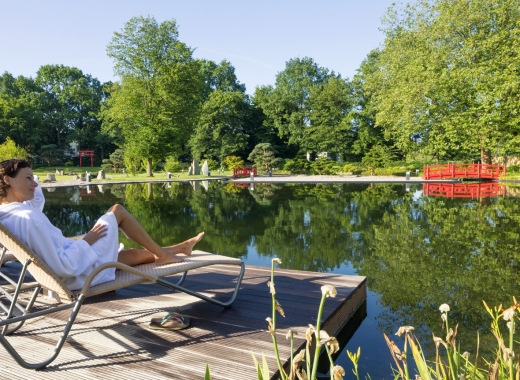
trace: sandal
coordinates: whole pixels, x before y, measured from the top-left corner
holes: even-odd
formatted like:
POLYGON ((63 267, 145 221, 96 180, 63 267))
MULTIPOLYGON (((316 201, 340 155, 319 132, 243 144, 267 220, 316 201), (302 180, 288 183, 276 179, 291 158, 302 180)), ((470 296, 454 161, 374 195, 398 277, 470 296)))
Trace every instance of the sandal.
POLYGON ((187 317, 180 314, 176 312, 172 312, 167 314, 164 318, 152 318, 149 327, 150 329, 161 330, 168 330, 172 331, 179 330, 187 328, 190 324, 190 319, 187 317))

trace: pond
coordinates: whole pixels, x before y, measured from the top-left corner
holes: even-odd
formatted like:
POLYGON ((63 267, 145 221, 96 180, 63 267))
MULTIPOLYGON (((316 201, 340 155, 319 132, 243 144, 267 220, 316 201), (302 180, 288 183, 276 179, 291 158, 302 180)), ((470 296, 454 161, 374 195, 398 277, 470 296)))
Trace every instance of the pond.
MULTIPOLYGON (((451 324, 459 323, 458 339, 462 351, 474 352, 479 331, 483 351, 492 346, 493 338, 488 330, 490 322, 482 303, 511 305, 513 296, 520 296, 518 283, 520 234, 517 189, 500 187, 499 195, 479 198, 450 198, 423 195, 423 184, 273 184, 237 185, 225 182, 204 181, 189 183, 154 183, 44 189, 46 204, 44 211, 51 221, 69 236, 81 234, 89 230, 95 220, 114 203, 121 203, 137 218, 161 245, 169 245, 193 236, 200 231, 206 231, 205 239, 196 246, 200 249, 244 259, 248 265, 270 266, 271 257, 280 257, 283 268, 368 276, 367 316, 345 348, 352 352, 361 347, 361 374, 369 373, 372 378, 392 378, 390 366, 393 362, 383 337, 383 332, 401 344, 400 339, 394 335, 400 325, 414 326, 426 352, 432 353, 431 333, 445 338, 438 308, 443 303, 449 303, 451 324)), ((338 363, 344 366, 348 376, 351 367, 344 351, 339 355, 338 363)), ((132 245, 122 236, 127 247, 132 245)))

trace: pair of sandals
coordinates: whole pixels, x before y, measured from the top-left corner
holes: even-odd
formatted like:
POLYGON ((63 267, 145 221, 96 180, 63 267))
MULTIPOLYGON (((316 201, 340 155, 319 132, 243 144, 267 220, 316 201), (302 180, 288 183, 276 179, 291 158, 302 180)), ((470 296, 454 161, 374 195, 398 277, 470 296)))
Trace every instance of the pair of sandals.
POLYGON ((149 327, 150 329, 159 330, 175 331, 185 329, 190 325, 190 321, 189 317, 180 314, 176 312, 171 312, 162 318, 152 318, 149 327))

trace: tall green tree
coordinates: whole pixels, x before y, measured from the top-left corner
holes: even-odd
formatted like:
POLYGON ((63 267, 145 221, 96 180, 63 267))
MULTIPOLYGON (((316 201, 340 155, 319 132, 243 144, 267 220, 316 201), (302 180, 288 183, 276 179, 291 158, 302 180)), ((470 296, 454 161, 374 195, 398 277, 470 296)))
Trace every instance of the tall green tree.
POLYGON ((515 0, 429 0, 407 5, 402 9, 395 6, 390 9, 385 18, 384 28, 386 39, 380 55, 379 71, 367 76, 368 88, 375 93, 377 108, 377 124, 384 127, 386 136, 394 139, 398 148, 407 153, 420 150, 440 158, 473 158, 480 155, 483 163, 490 163, 492 154, 517 153, 520 136, 520 115, 518 111, 520 99, 520 77, 517 72, 520 65, 520 3, 515 0))
POLYGON ((104 119, 117 124, 124 138, 125 155, 147 160, 147 176, 152 176, 152 160, 161 160, 174 153, 180 153, 187 142, 191 131, 195 126, 199 113, 203 83, 201 76, 200 64, 192 56, 193 50, 179 40, 177 26, 175 20, 164 21, 160 24, 152 17, 135 17, 128 21, 121 32, 116 32, 107 49, 107 53, 114 61, 114 72, 121 77, 121 83, 112 87, 111 97, 107 101, 108 107, 104 112, 104 119))
POLYGON ((61 65, 44 65, 38 70, 35 81, 41 90, 40 97, 40 110, 48 132, 48 141, 62 147, 66 142, 77 141, 80 148, 93 149, 96 135, 99 133, 101 125, 96 116, 99 111, 100 103, 103 98, 102 86, 98 80, 90 75, 83 73, 80 69, 61 65))
POLYGON ((205 157, 217 157, 221 163, 227 155, 235 154, 245 149, 247 145, 247 124, 249 123, 251 108, 247 95, 239 91, 227 92, 216 90, 209 95, 209 99, 203 105, 198 125, 190 140, 193 155, 198 158, 205 157))
POLYGON ((218 90, 224 92, 234 92, 236 91, 245 93, 246 89, 245 85, 239 82, 235 72, 234 66, 228 60, 223 60, 218 64, 213 61, 212 60, 200 60, 201 68, 201 73, 204 81, 203 94, 203 98, 207 100, 211 92, 218 90))
POLYGON ((42 116, 40 111, 39 100, 41 90, 36 84, 32 78, 26 78, 22 76, 16 78, 6 71, 0 78, 0 141, 5 141, 8 136, 18 144, 30 151, 34 152, 37 145, 40 144, 45 134, 43 129, 42 116))
POLYGON ((314 152, 321 152, 348 153, 356 137, 354 126, 351 121, 350 113, 353 107, 352 89, 349 82, 339 77, 332 76, 325 81, 321 86, 315 86, 310 89, 309 94, 308 105, 311 111, 309 115, 309 124, 304 133, 308 148, 314 152))
POLYGON ((328 69, 321 67, 310 58, 293 58, 287 62, 285 69, 277 74, 275 86, 262 86, 257 88, 255 94, 255 104, 261 108, 266 116, 265 124, 273 126, 277 131, 280 137, 287 138, 288 144, 295 145, 304 150, 309 149, 310 145, 306 137, 306 130, 310 124, 310 108, 308 103, 311 89, 325 82, 329 77, 334 76, 328 69))
POLYGON ((355 140, 352 144, 349 157, 354 161, 357 161, 368 153, 373 146, 379 144, 385 145, 390 147, 393 146, 393 141, 385 140, 383 128, 376 126, 376 104, 374 98, 374 91, 369 88, 366 84, 366 77, 373 74, 379 70, 379 50, 376 49, 371 51, 363 61, 353 78, 351 83, 354 108, 353 107, 349 116, 353 125, 355 132, 355 140))

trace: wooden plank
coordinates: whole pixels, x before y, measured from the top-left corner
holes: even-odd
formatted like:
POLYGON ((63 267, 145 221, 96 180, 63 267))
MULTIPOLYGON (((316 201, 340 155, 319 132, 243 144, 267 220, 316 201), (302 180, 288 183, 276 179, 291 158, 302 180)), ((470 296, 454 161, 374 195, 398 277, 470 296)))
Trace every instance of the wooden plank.
MULTIPOLYGON (((88 299, 81 311, 60 355, 47 369, 40 371, 22 370, 4 350, 0 351, 0 377, 12 379, 61 379, 134 378, 147 379, 180 378, 203 378, 206 364, 210 365, 213 379, 245 379, 256 378, 251 352, 259 358, 263 352, 266 356, 272 376, 277 368, 272 346, 272 337, 267 331, 266 317, 271 315, 271 299, 267 282, 270 278, 270 268, 248 266, 239 295, 231 308, 223 308, 200 300, 184 293, 170 290, 158 285, 139 285, 88 299), (175 332, 151 330, 147 328, 150 319, 172 310, 179 311, 191 318, 191 328, 175 332)), ((309 322, 314 324, 321 295, 322 284, 332 284, 337 287, 338 297, 326 301, 322 325, 331 335, 336 335, 366 299, 366 283, 363 277, 338 275, 277 269, 275 280, 277 298, 284 308, 286 317, 277 317, 277 333, 281 358, 285 362, 290 356, 290 347, 284 336, 289 328, 298 331, 294 347, 305 345, 304 334, 309 322)), ((33 320, 9 339, 15 347, 20 348, 23 357, 35 362, 44 360, 51 352, 71 311, 63 311, 33 320)), ((217 271, 211 268, 202 268, 188 275, 185 286, 212 296, 227 298, 234 287, 237 270, 221 268, 217 271)), ((44 308, 55 302, 39 296, 36 307, 44 308)), ((16 272, 19 265, 8 264, 2 271, 16 272)))

